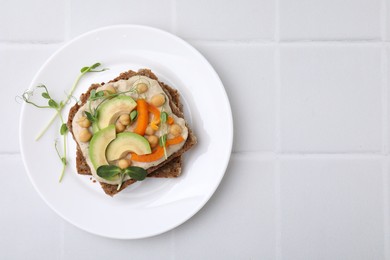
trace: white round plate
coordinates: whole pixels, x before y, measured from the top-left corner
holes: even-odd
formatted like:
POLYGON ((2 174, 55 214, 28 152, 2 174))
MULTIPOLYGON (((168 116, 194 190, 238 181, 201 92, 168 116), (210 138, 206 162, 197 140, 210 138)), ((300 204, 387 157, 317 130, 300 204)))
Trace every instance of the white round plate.
MULTIPOLYGON (((68 139, 68 152, 69 164, 62 182, 58 182, 62 165, 54 149, 54 139, 60 139, 59 130, 60 123, 58 120, 39 141, 35 141, 36 136, 54 114, 50 109, 39 109, 27 104, 23 104, 20 122, 20 140, 23 159, 29 178, 38 192, 47 204, 62 217, 76 226, 88 232, 106 237, 122 239, 132 239, 153 236, 175 228, 193 216, 210 198, 218 186, 225 172, 231 153, 233 138, 233 125, 230 105, 224 88, 216 72, 202 55, 186 42, 171 34, 154 28, 132 25, 121 25, 98 29, 87 33, 69 42, 48 59, 33 79, 30 89, 42 83, 46 85, 52 97, 56 100, 64 99, 81 68, 99 62, 110 70, 99 73, 89 73, 80 82, 74 96, 78 97, 93 83, 107 82, 124 71, 150 68, 161 80, 178 89, 181 94, 186 118, 198 139, 198 144, 185 154, 184 159, 182 176, 175 179, 166 179, 150 178, 129 187, 114 197, 107 196, 97 183, 93 183, 89 177, 77 174, 75 164, 75 143, 69 134, 68 139)), ((66 106, 63 114, 66 119, 70 106, 66 106)))

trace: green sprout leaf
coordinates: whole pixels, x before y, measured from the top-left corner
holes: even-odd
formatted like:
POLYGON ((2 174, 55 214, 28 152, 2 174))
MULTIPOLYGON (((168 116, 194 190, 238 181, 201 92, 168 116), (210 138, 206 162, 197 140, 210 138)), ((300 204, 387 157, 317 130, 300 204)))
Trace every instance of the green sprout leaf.
POLYGON ((105 95, 104 91, 100 91, 96 92, 96 97, 99 98, 104 97, 104 93, 105 95))
POLYGON ((122 173, 122 171, 118 166, 112 165, 103 165, 97 168, 97 175, 102 178, 108 180, 112 180, 118 175, 122 173))
POLYGON ((90 67, 86 67, 88 66, 81 68, 80 72, 83 73, 87 71, 90 67))
POLYGON ((133 121, 137 118, 138 113, 137 110, 133 110, 130 114, 130 120, 133 121))
POLYGON ((48 93, 47 92, 44 92, 41 94, 42 96, 43 97, 46 99, 51 99, 48 93))
POLYGON ((67 123, 63 123, 61 126, 60 130, 60 134, 63 135, 67 133, 68 129, 67 125, 65 124, 67 123))
POLYGON ((98 100, 96 99, 101 99, 105 97, 105 92, 103 91, 97 91, 97 93, 95 89, 93 89, 90 94, 89 99, 91 101, 98 100))
POLYGON ((57 109, 59 107, 57 102, 52 99, 51 98, 48 102, 48 105, 52 108, 57 109))
POLYGON ((86 67, 81 68, 80 72, 84 74, 88 72, 99 72, 107 70, 106 68, 103 69, 98 71, 94 70, 96 68, 100 66, 102 64, 100 63, 97 63, 93 64, 93 65, 89 67, 85 66, 86 67))
POLYGON ((96 89, 92 89, 90 93, 89 99, 94 99, 96 96, 96 89))
POLYGON ((85 113, 89 121, 92 122, 92 123, 97 121, 97 118, 89 112, 87 111, 85 111, 85 113))
POLYGON ((147 175, 147 171, 144 168, 135 166, 130 166, 124 170, 124 173, 131 177, 133 179, 138 180, 136 181, 141 181, 145 179, 147 175))
POLYGON ((89 68, 94 69, 98 67, 102 64, 100 63, 96 63, 94 64, 89 68))
POLYGON ((162 112, 160 116, 161 123, 163 124, 167 122, 168 118, 168 113, 166 112, 162 112))

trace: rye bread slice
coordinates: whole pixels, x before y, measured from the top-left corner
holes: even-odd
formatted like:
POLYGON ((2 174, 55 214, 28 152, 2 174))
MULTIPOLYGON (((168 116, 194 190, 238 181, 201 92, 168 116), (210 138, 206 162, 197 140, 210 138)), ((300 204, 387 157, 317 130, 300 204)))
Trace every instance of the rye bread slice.
MULTIPOLYGON (((169 158, 156 166, 152 167, 147 170, 149 177, 168 178, 172 178, 180 176, 182 167, 182 160, 181 155, 192 147, 197 141, 191 129, 186 125, 189 132, 188 137, 184 145, 180 150, 168 157, 169 158)), ((130 70, 121 74, 116 78, 108 82, 110 83, 124 79, 125 80, 133 76, 140 75, 145 76, 158 81, 165 93, 168 97, 172 111, 176 115, 183 118, 183 109, 178 91, 159 81, 155 74, 148 69, 141 69, 137 72, 130 70)), ((87 92, 80 96, 80 101, 71 108, 69 113, 67 125, 69 130, 72 134, 74 139, 72 124, 73 119, 78 110, 86 103, 92 90, 98 88, 105 83, 100 84, 95 84, 91 85, 87 92)), ((82 153, 78 144, 77 143, 76 160, 76 166, 79 174, 91 175, 91 171, 82 153)), ((130 179, 123 183, 121 189, 117 191, 117 185, 113 185, 104 183, 100 183, 105 193, 112 196, 123 190, 128 186, 136 182, 136 180, 130 179)))

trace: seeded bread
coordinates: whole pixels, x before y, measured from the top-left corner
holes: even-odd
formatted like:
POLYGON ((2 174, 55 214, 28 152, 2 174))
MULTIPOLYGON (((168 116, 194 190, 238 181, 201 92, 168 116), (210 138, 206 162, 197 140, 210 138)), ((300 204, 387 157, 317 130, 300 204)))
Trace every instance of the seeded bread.
MULTIPOLYGON (((190 128, 186 125, 188 129, 188 137, 184 145, 181 149, 170 156, 164 161, 158 165, 147 169, 148 177, 167 178, 174 178, 180 176, 182 168, 182 154, 196 144, 197 140, 190 128)), ((148 69, 141 69, 137 72, 130 70, 121 74, 116 78, 108 82, 109 83, 128 79, 133 76, 140 75, 145 76, 158 81, 168 98, 173 113, 179 117, 184 118, 183 113, 183 109, 178 91, 159 81, 155 74, 148 69)), ((74 139, 72 124, 73 119, 78 110, 86 103, 92 90, 104 85, 104 83, 99 84, 92 84, 86 93, 82 94, 80 97, 80 101, 71 108, 69 113, 67 125, 69 130, 72 134, 74 139)), ((79 174, 91 175, 91 170, 84 157, 78 144, 77 143, 76 160, 76 167, 79 174)), ((113 185, 104 183, 100 183, 104 191, 108 195, 113 196, 124 189, 128 186, 136 182, 136 180, 130 179, 123 183, 119 192, 117 189, 117 185, 113 185)))

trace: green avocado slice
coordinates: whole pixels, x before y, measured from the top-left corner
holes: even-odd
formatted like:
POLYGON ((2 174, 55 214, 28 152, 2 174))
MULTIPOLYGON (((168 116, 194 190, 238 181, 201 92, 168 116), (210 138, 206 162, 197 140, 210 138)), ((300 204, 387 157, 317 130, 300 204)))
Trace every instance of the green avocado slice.
POLYGON ((106 157, 108 161, 113 161, 122 158, 125 154, 129 152, 133 152, 139 155, 147 154, 151 154, 151 148, 149 143, 147 139, 140 135, 135 133, 129 132, 125 132, 117 135, 116 139, 109 144, 106 151, 106 157))
POLYGON ((118 96, 101 104, 97 110, 97 121, 92 127, 94 133, 101 129, 106 127, 111 124, 114 124, 120 115, 124 114, 128 114, 135 108, 137 104, 131 97, 122 95, 123 96, 118 96))
POLYGON ((89 149, 89 153, 91 161, 96 171, 98 167, 102 165, 108 165, 108 162, 106 158, 106 150, 111 141, 115 139, 116 135, 115 125, 109 125, 109 126, 103 129, 102 129, 94 134, 90 142, 89 149))

